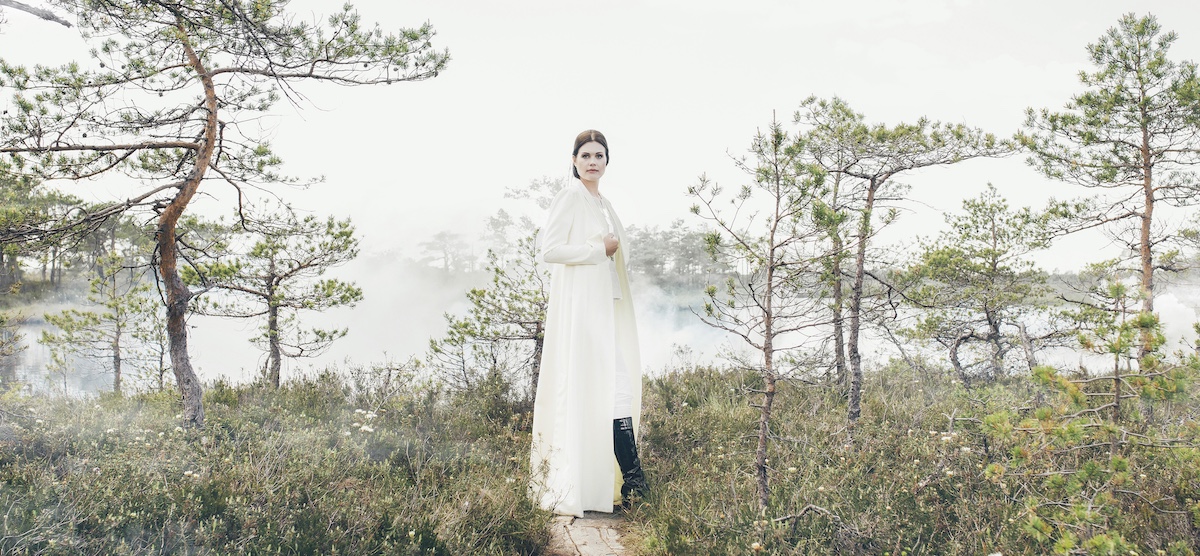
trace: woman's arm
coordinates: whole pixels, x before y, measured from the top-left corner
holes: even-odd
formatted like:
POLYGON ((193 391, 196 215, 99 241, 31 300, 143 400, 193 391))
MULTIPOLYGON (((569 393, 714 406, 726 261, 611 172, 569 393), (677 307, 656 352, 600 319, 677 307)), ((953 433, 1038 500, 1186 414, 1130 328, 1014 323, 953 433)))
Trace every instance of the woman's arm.
POLYGON ((584 243, 568 243, 570 231, 576 220, 584 217, 586 207, 581 205, 580 196, 568 190, 564 190, 556 196, 550 207, 548 220, 541 233, 541 254, 544 262, 562 264, 600 264, 606 260, 605 247, 601 239, 589 240, 584 243))

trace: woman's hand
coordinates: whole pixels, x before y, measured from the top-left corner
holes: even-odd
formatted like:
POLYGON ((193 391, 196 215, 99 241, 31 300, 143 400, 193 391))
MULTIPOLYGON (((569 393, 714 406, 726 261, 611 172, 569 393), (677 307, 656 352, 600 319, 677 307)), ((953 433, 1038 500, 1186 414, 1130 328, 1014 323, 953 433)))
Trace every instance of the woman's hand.
POLYGON ((604 237, 604 243, 606 252, 606 256, 611 257, 615 254, 619 246, 619 241, 615 235, 610 233, 604 237))

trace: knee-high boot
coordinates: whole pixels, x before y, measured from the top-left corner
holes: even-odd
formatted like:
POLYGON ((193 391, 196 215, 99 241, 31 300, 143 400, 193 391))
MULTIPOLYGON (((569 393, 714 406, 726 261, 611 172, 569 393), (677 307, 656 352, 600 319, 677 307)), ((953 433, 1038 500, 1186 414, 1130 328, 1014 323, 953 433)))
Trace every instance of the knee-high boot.
POLYGON ((643 497, 647 494, 648 488, 637 451, 635 433, 631 417, 613 420, 613 437, 614 453, 622 474, 623 482, 621 489, 623 503, 628 504, 632 496, 643 497))

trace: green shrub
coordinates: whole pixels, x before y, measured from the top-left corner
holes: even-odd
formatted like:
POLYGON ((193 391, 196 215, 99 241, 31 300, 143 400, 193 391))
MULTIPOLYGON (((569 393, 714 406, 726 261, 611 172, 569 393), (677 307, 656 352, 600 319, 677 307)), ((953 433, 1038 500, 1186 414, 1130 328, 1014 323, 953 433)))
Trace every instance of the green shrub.
MULTIPOLYGON (((1018 422, 1048 410, 1047 418, 1061 410, 1055 391, 1033 378, 1011 380, 968 389, 945 377, 923 375, 897 363, 866 377, 862 419, 848 428, 845 402, 828 386, 782 381, 776 398, 769 449, 771 504, 765 513, 758 512, 753 470, 758 420, 754 373, 714 369, 674 373, 647 381, 642 436, 643 462, 653 489, 647 500, 630 513, 629 542, 641 554, 748 554, 758 549, 767 554, 975 554, 1122 553, 1194 553, 1200 546, 1200 458, 1196 402, 1179 399, 1156 415, 1183 425, 1169 425, 1164 418, 1155 434, 1185 440, 1176 447, 1144 450, 1117 467, 1092 463, 1078 447, 1030 453, 1038 444, 1025 437, 1018 422), (1082 525, 1074 537, 1062 534, 1065 523, 1041 518, 1028 504, 1059 504, 1059 499, 1033 496, 1053 488, 1062 493, 1095 492, 1100 485, 1115 492, 1115 502, 1092 509, 1067 505, 1082 525), (1079 471, 1070 475, 1044 475, 1050 469, 1079 471), (1043 462, 1036 468, 1025 464, 1031 457, 1043 462), (1193 515, 1174 513, 1183 510, 1191 504, 1193 515)), ((1072 443, 1078 430, 1047 425, 1048 435, 1072 443)))
POLYGON ((454 427, 470 419, 449 413, 462 402, 420 392, 393 392, 379 408, 360 408, 349 404, 348 388, 334 372, 326 371, 287 383, 277 391, 261 385, 212 384, 206 392, 207 423, 201 431, 178 428, 180 405, 173 395, 152 394, 84 400, 30 398, 6 393, 0 400, 0 501, 7 510, 0 532, 0 554, 535 554, 547 544, 550 515, 534 506, 526 494, 528 435, 510 427, 503 437, 475 435, 494 426, 454 427))

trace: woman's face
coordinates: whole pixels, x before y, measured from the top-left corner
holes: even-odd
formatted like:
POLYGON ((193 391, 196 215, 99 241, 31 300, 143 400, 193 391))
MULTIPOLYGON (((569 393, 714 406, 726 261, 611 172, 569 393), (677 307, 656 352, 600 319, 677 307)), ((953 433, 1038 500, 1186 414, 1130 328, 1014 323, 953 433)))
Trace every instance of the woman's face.
POLYGON ((598 181, 603 175, 605 171, 607 162, 607 154, 605 148, 598 142, 592 141, 581 146, 578 152, 573 158, 573 162, 578 173, 581 179, 587 181, 598 181))

